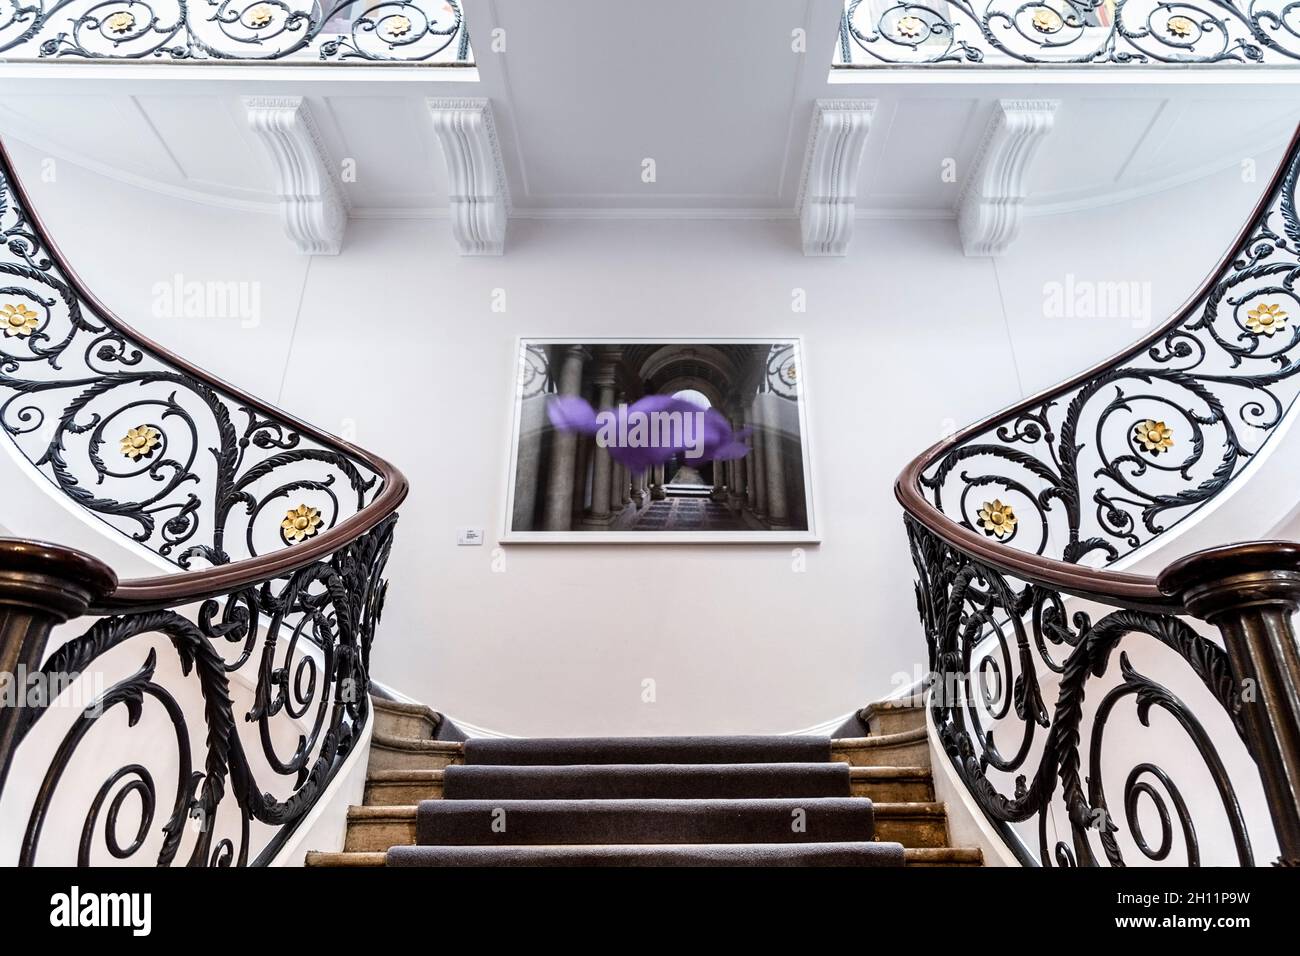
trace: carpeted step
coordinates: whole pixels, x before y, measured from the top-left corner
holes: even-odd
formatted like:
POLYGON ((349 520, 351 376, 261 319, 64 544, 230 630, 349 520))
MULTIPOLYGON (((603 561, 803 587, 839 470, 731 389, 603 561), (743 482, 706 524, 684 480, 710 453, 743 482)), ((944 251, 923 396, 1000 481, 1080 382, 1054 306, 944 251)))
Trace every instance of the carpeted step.
POLYGON ((849 765, 827 762, 807 764, 777 763, 737 764, 620 764, 541 766, 493 765, 450 766, 444 772, 442 798, 453 799, 700 799, 785 797, 796 798, 851 796, 849 765))
POLYGON ((871 842, 832 842, 795 844, 722 844, 616 845, 446 846, 393 847, 387 854, 387 865, 393 867, 518 866, 523 867, 568 866, 578 867, 651 866, 705 867, 903 866, 904 850, 899 844, 871 842))
POLYGON ((862 798, 835 798, 714 800, 438 800, 421 802, 416 816, 416 842, 422 845, 657 844, 700 843, 811 843, 871 841, 874 837, 872 801, 862 798))
POLYGON ((711 736, 704 737, 516 738, 471 739, 464 743, 464 764, 472 765, 549 766, 583 764, 649 764, 820 763, 832 759, 830 738, 809 736, 711 736))

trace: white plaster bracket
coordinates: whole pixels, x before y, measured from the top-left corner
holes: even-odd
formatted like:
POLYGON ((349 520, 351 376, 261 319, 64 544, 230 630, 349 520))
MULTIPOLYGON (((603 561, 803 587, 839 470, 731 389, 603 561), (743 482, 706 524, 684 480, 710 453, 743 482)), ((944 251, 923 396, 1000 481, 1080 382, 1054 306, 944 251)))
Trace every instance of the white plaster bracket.
POLYGON ((331 161, 307 102, 301 96, 243 96, 248 123, 265 147, 275 169, 282 220, 287 234, 302 254, 338 255, 349 215, 348 205, 338 177, 338 171, 331 161))
POLYGON ((1019 231, 1027 189, 1028 171, 1040 144, 1052 128, 1059 102, 1050 100, 999 100, 963 186, 957 208, 958 233, 966 256, 997 256, 1004 253, 1019 231))
POLYGON ((448 178, 449 210, 452 232, 462 255, 501 255, 504 251, 511 201, 490 103, 486 98, 428 98, 427 104, 446 163, 448 178))
POLYGON ((820 99, 815 103, 796 208, 800 219, 804 255, 809 256, 845 256, 853 233, 861 159, 875 106, 875 100, 820 99))

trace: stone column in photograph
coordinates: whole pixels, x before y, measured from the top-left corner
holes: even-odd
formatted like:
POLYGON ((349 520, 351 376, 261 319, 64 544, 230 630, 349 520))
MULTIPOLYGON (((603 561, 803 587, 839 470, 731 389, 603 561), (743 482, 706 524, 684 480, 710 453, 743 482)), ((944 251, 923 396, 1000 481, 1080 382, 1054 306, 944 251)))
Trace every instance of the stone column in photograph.
POLYGON ((644 507, 648 499, 648 494, 646 489, 647 471, 634 471, 631 477, 631 495, 632 501, 638 511, 644 507))
MULTIPOLYGON (((613 462, 607 449, 593 442, 592 499, 590 512, 583 521, 584 526, 596 529, 607 529, 613 519, 611 511, 611 497, 613 462)), ((599 365, 595 379, 598 412, 611 410, 614 406, 617 366, 622 357, 619 350, 604 349, 599 356, 599 365)))
MULTIPOLYGON (((626 506, 630 500, 629 482, 630 482, 628 467, 616 461, 612 464, 612 476, 613 486, 611 492, 611 511, 616 514, 620 513, 626 506)), ((625 405, 626 397, 623 391, 616 392, 615 408, 621 408, 625 405)))
POLYGON ((623 490, 625 471, 622 465, 616 461, 612 461, 611 466, 610 511, 616 515, 621 511, 624 505, 624 495, 623 490))
POLYGON ((772 529, 787 529, 788 512, 786 498, 784 463, 785 444, 779 416, 781 399, 773 393, 766 393, 759 396, 759 406, 765 433, 764 456, 768 522, 772 529))
POLYGON ((665 482, 666 484, 665 470, 665 465, 660 464, 653 467, 652 474, 650 492, 650 496, 652 500, 664 500, 666 497, 665 482))
POLYGON ((544 389, 547 375, 548 357, 543 348, 527 348, 521 353, 516 386, 519 404, 518 415, 519 420, 515 464, 514 493, 510 527, 512 531, 534 531, 537 497, 542 478, 543 438, 547 425, 546 404, 548 397, 544 389))
POLYGON ((752 476, 755 495, 753 506, 753 513, 761 521, 765 521, 767 516, 766 479, 765 451, 768 439, 760 412, 760 396, 756 396, 750 406, 751 424, 753 428, 751 456, 753 460, 752 476))
MULTIPOLYGON (((731 511, 738 512, 742 510, 746 501, 746 469, 747 459, 742 457, 729 462, 729 482, 728 506, 731 511)), ((729 411, 729 418, 734 432, 739 433, 743 428, 743 408, 734 405, 729 411)))
POLYGON ((586 435, 580 435, 577 442, 573 504, 573 515, 581 517, 585 512, 588 486, 591 467, 591 450, 594 444, 593 437, 586 435))
POLYGON ((711 499, 717 502, 725 502, 727 482, 726 479, 726 462, 715 460, 712 463, 713 477, 712 488, 710 495, 711 499))
MULTIPOLYGON (((544 520, 544 529, 548 531, 566 531, 572 529, 574 486, 576 475, 576 461, 577 433, 558 431, 553 432, 546 490, 544 520)), ((558 378, 558 394, 564 396, 579 396, 581 389, 583 368, 590 355, 582 346, 575 345, 563 348, 558 378)))

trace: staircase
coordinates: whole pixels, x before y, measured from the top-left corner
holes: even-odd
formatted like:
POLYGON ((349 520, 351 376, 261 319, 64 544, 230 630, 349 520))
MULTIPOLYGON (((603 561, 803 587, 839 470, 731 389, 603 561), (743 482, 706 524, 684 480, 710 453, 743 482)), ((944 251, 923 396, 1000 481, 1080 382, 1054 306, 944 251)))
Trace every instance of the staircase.
POLYGON ((934 800, 923 711, 916 705, 874 705, 862 713, 869 735, 846 739, 790 736, 437 740, 441 716, 424 706, 374 699, 375 722, 364 805, 350 808, 344 851, 308 853, 307 866, 812 866, 980 866, 980 850, 949 847, 945 806, 934 800))

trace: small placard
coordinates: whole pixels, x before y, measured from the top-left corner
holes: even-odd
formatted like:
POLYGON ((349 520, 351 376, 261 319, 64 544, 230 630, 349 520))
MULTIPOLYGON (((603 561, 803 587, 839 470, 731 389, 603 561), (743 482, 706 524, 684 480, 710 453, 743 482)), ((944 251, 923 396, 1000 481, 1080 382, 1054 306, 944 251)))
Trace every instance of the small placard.
POLYGON ((483 545, 484 535, 483 529, 473 528, 465 528, 458 531, 458 535, 457 542, 459 546, 479 546, 483 545))

